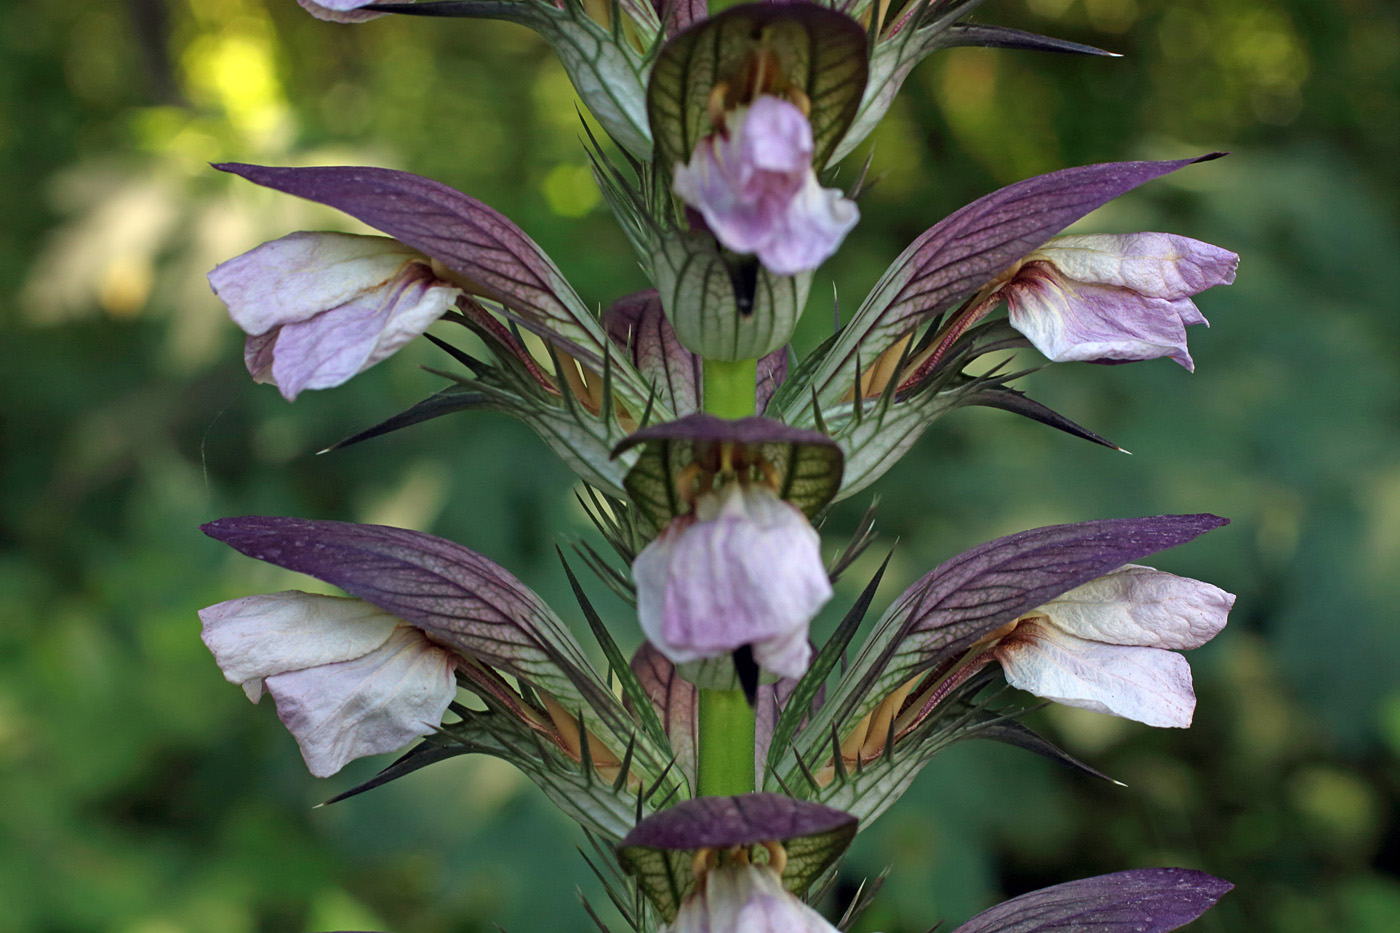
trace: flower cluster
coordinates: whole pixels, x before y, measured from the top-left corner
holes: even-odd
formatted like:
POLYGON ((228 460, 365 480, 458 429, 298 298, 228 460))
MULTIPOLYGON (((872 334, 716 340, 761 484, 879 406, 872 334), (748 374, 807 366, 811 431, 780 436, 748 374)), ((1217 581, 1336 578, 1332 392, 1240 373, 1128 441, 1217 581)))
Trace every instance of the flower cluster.
MULTIPOLYGON (((985 737, 1044 752, 1097 775, 1031 731, 998 683, 1048 700, 1161 726, 1188 727, 1196 700, 1183 656, 1221 632, 1234 598, 1216 587, 1136 563, 1225 523, 1205 514, 1054 525, 1000 538, 953 557, 909 586, 871 626, 863 625, 879 574, 823 644, 809 627, 869 538, 869 527, 834 561, 824 558, 819 519, 828 505, 872 485, 940 415, 969 405, 1004 408, 1102 445, 1108 442, 1011 387, 1015 377, 982 357, 1033 347, 1049 361, 1123 362, 1168 357, 1191 370, 1185 328, 1205 321, 1191 297, 1234 278, 1237 256, 1173 234, 1062 235, 1064 228, 1139 185, 1209 158, 1088 165, 1027 179, 987 195, 934 224, 895 259, 846 325, 794 367, 789 343, 816 270, 858 226, 857 189, 835 188, 834 166, 873 129, 912 68, 937 49, 961 44, 1097 54, 1095 49, 964 20, 977 0, 914 0, 889 20, 877 5, 745 4, 708 16, 704 2, 588 4, 299 0, 317 18, 353 23, 388 14, 509 18, 539 31, 553 46, 619 158, 594 139, 596 176, 655 288, 617 299, 600 318, 528 235, 485 203, 437 182, 385 168, 216 166, 257 184, 337 208, 385 235, 295 232, 218 266, 209 281, 245 335, 248 372, 287 397, 342 384, 440 323, 435 342, 467 368, 454 384, 343 443, 349 444, 451 412, 488 407, 521 418, 580 475, 593 519, 617 559, 583 551, 602 581, 637 609, 635 619, 600 619, 567 564, 571 584, 609 666, 601 672, 558 613, 500 566, 461 545, 410 529, 275 517, 223 518, 203 530, 246 555, 339 587, 347 598, 288 592, 234 599, 202 610, 204 639, 223 673, 256 703, 266 690, 315 775, 422 740, 356 793, 457 754, 486 753, 514 763, 572 818, 615 848, 629 926, 642 931, 832 931, 807 899, 858 831, 895 802, 933 755, 957 740, 985 737), (458 350, 446 336, 455 324, 485 343, 490 360, 458 350), (641 645, 628 663, 612 634, 641 645)), ((1230 886, 1202 872, 1156 868, 1083 879, 1015 899, 968 920, 956 932, 1175 929, 1209 908, 1230 886)))

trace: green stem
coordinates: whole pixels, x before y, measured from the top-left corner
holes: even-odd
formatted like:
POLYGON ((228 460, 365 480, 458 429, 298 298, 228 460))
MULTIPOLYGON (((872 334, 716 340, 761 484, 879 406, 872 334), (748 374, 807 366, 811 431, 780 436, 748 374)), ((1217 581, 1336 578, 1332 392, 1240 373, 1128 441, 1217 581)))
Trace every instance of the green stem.
MULTIPOLYGON (((714 690, 701 688, 699 692, 698 706, 697 793, 702 796, 743 794, 755 791, 755 714, 741 690, 714 690)), ((735 419, 755 414, 757 360, 725 361, 707 359, 703 363, 703 408, 705 412, 726 418, 735 419)))
POLYGON ((733 419, 754 415, 757 373, 757 360, 724 361, 706 359, 703 363, 703 409, 707 413, 733 419))
POLYGON ((699 694, 698 721, 698 767, 697 794, 701 796, 726 796, 748 793, 755 790, 755 713, 741 690, 718 690, 700 689, 699 694))

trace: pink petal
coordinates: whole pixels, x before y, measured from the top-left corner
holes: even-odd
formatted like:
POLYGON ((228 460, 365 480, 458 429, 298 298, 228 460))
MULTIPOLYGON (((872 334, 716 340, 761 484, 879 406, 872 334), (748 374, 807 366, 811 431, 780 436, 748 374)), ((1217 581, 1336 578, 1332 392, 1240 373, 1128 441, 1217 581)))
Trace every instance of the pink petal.
POLYGON ((396 750, 417 737, 431 733, 440 722, 456 691, 454 656, 429 642, 417 629, 399 625, 384 644, 360 658, 267 677, 267 687, 277 705, 278 715, 297 741, 310 772, 319 777, 331 776, 352 759, 396 750))
POLYGON ((725 931, 741 931, 745 933, 835 933, 836 928, 785 888, 776 874, 764 865, 731 865, 713 869, 706 873, 703 884, 683 902, 672 925, 667 928, 668 933, 721 933, 725 931))
POLYGON ((378 288, 396 277, 405 263, 423 256, 392 238, 335 233, 298 232, 264 244, 216 267, 207 277, 214 291, 227 306, 234 322, 249 335, 263 334, 278 326, 304 321, 326 310, 345 304, 364 292, 378 288))
POLYGON ((281 327, 274 348, 270 379, 288 400, 294 400, 301 390, 336 387, 390 355, 423 332, 453 306, 462 289, 436 279, 426 264, 414 262, 405 266, 398 276, 342 305, 331 308, 309 320, 281 327))
POLYGON ((1040 608, 1054 626, 1075 636, 1109 644, 1178 649, 1190 649, 1205 644, 1223 629, 1236 597, 1210 584, 1137 565, 1129 565, 1068 592, 1040 608))
POLYGON ((833 593, 820 554, 820 538, 802 513, 764 489, 743 490, 735 483, 717 495, 701 498, 695 519, 677 521, 638 555, 632 569, 637 585, 639 618, 646 637, 668 658, 678 664, 721 655, 744 645, 753 645, 756 660, 772 672, 791 677, 801 676, 811 655, 806 636, 810 621, 833 593))
POLYGON ((1116 715, 1154 726, 1185 728, 1190 725, 1195 702, 1189 665, 1179 654, 1158 648, 1110 645, 1086 640, 1034 621, 1024 621, 994 651, 1010 684, 1040 697, 1071 706, 1116 715))
POLYGON ((1146 360, 1165 356, 1173 358, 1190 371, 1195 367, 1186 348, 1186 323, 1205 322, 1189 299, 1168 300, 1143 296, 1127 288, 1079 283, 1066 280, 1054 268, 1042 263, 1033 263, 1025 267, 1004 290, 1012 326, 1025 335, 1042 354, 1054 361, 1146 360))
POLYGON ((315 595, 297 591, 286 591, 278 593, 245 597, 216 604, 198 612, 203 625, 202 638, 229 682, 242 684, 254 703, 260 698, 263 678, 308 667, 358 658, 382 646, 399 623, 397 619, 359 599, 315 595))
POLYGON ((1171 300, 1189 297, 1214 286, 1233 283, 1239 258, 1236 254, 1213 245, 1177 235, 1161 233, 1138 233, 1119 235, 1084 235, 1055 237, 1035 252, 1032 257, 1052 263, 1065 278, 1081 282, 1129 288, 1145 296, 1171 300))
POLYGON ((813 150, 811 127, 806 117, 793 104, 775 97, 761 96, 746 110, 731 118, 728 135, 717 133, 699 141, 688 165, 677 165, 673 174, 673 191, 700 213, 711 231, 724 247, 739 253, 755 253, 769 271, 786 276, 814 268, 831 255, 858 218, 857 208, 839 190, 822 188, 811 165, 813 150))

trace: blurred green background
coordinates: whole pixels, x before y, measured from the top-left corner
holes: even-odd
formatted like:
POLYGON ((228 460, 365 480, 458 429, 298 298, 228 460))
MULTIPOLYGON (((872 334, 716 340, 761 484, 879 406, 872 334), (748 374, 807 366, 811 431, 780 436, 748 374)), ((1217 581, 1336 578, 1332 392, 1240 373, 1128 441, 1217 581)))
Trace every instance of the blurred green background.
MULTIPOLYGON (((385 763, 362 760, 329 781, 310 778, 268 703, 253 708, 219 673, 199 641, 196 609, 216 601, 305 583, 235 555, 197 533, 202 520, 252 512, 397 523, 452 537, 505 564, 576 622, 553 545, 590 533, 570 492, 571 476, 527 429, 496 415, 456 416, 328 457, 313 452, 436 390, 431 347, 414 346, 339 390, 307 393, 294 406, 246 379, 237 334, 202 279, 215 263, 293 229, 353 229, 343 217, 212 172, 207 161, 388 165, 431 175, 483 199, 523 224, 595 305, 644 284, 590 183, 571 88, 548 49, 523 29, 498 24, 389 18, 355 28, 315 22, 288 0, 71 0, 0 8, 0 319, 3 323, 0 524, 0 931, 271 932, 354 928, 411 932, 585 929, 574 886, 601 900, 575 847, 583 840, 531 786, 498 762, 457 759, 342 805, 311 809, 385 763)), ((1169 512, 1216 511, 1234 524, 1157 562, 1240 594, 1228 630, 1192 657, 1201 701, 1195 729, 1172 733, 1063 709, 1036 714, 1039 726, 1128 787, 1107 786, 1001 746, 963 745, 934 760, 895 811, 860 837, 847 864, 851 880, 894 866, 884 893, 861 927, 905 932, 962 920, 1001 897, 1086 874, 1166 863, 1207 869, 1239 886, 1198 930, 1390 933, 1400 928, 1400 314, 1393 281, 1400 252, 1400 13, 1384 0, 990 0, 980 18, 1099 45, 1128 56, 1109 61, 978 50, 944 52, 917 69, 874 141, 876 184, 847 248, 823 270, 850 310, 900 248, 947 212, 1003 183, 1075 163, 1233 151, 1231 158, 1163 179, 1098 212, 1081 230, 1167 229, 1222 244, 1243 254, 1238 283, 1200 300, 1214 327, 1192 332, 1193 376, 1165 359, 1128 367, 1052 366, 1023 387, 1134 453, 1124 457, 992 410, 961 411, 937 424, 880 485, 880 555, 898 539, 882 602, 940 560, 993 536, 1044 523, 1169 512)), ((798 344, 810 348, 831 326, 830 288, 819 285, 798 344)), ((833 517, 831 531, 850 530, 866 496, 833 517)), ((630 621, 593 586, 630 645, 630 621)), ((844 604, 863 581, 852 572, 835 602, 844 604)))

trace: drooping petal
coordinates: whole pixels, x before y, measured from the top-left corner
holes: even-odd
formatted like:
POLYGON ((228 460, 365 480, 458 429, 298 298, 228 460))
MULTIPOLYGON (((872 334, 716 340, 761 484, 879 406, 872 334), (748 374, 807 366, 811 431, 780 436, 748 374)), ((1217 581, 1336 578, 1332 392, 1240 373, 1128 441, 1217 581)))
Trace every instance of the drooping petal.
POLYGON ((1233 282, 1239 257, 1229 251, 1190 238, 1158 233, 1118 235, 1064 236, 1052 239, 1031 254, 1002 292, 1008 303, 1011 324, 1049 358, 1056 361, 1141 360, 1169 356, 1191 371, 1194 365, 1186 349, 1186 326, 1207 323, 1189 297, 1213 286, 1233 282))
POLYGON ((1137 361, 1169 356, 1191 372, 1195 366, 1187 350, 1186 324, 1205 321, 1189 299, 1168 300, 1140 295, 1130 289, 1068 281, 1059 276, 1053 268, 1037 263, 1028 266, 1002 291, 1008 305, 1010 323, 1048 359, 1058 362, 1081 361, 1137 361))
POLYGON ((1204 644, 1221 631, 1236 597, 1211 584, 1132 564, 1071 590, 1039 608, 1055 627, 1079 637, 1110 644, 1190 650, 1204 644))
POLYGON ((806 634, 809 622, 833 594, 820 556, 820 538, 802 513, 765 490, 743 490, 733 483, 717 496, 702 497, 695 521, 674 525, 639 554, 633 566, 638 589, 638 614, 643 631, 660 651, 677 664, 724 654, 749 644, 759 665, 781 675, 799 677, 811 656, 806 634))
POLYGON ((1113 933, 1130 930, 1140 933, 1166 933, 1191 922, 1215 904, 1234 885, 1204 872, 1175 868, 1130 870, 1073 881, 1021 895, 983 912, 957 928, 953 933, 1113 933))
POLYGON ((1183 656, 1161 648, 1113 645, 1080 638, 1033 619, 1024 621, 992 650, 1002 665, 1008 683, 1040 697, 1071 706, 1116 715, 1154 726, 1183 728, 1190 725, 1195 704, 1190 668, 1183 656))
POLYGON ((438 279, 420 254, 389 238, 330 233, 297 233, 263 245, 214 269, 208 277, 216 293, 228 305, 232 319, 249 334, 244 360, 256 381, 275 383, 286 398, 293 401, 302 390, 338 386, 391 354, 422 333, 451 307, 463 292, 458 286, 438 279))
POLYGON ((241 684, 255 703, 260 697, 264 678, 291 671, 359 658, 385 644, 400 620, 362 600, 287 591, 278 593, 245 597, 216 604, 200 611, 202 638, 229 682, 241 684))
POLYGON ((338 386, 386 358, 419 335, 451 308, 462 290, 435 278, 426 264, 416 263, 408 265, 397 279, 346 304, 330 310, 310 320, 281 327, 274 346, 270 381, 291 401, 303 390, 338 386))
POLYGON ((356 659, 266 677, 267 688, 276 703, 279 717, 297 740, 309 770, 318 777, 329 777, 354 758, 394 751, 414 739, 434 731, 456 693, 455 656, 431 643, 419 630, 401 624, 381 646, 356 659))

